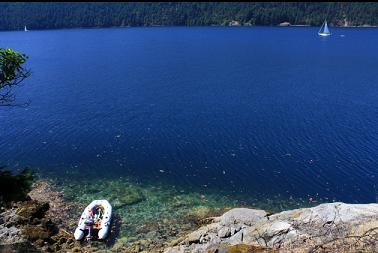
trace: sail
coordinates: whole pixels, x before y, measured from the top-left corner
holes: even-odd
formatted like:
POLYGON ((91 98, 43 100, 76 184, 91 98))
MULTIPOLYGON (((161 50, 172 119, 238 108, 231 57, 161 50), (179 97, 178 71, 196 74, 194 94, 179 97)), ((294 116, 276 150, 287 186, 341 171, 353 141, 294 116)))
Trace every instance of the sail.
POLYGON ((318 32, 318 34, 322 33, 322 28, 323 30, 324 23, 323 23, 318 32))
POLYGON ((325 22, 324 29, 323 33, 328 34, 330 34, 330 32, 327 25, 327 22, 325 22))
POLYGON ((327 21, 325 21, 322 25, 318 33, 321 36, 327 36, 331 35, 331 34, 328 28, 327 21))

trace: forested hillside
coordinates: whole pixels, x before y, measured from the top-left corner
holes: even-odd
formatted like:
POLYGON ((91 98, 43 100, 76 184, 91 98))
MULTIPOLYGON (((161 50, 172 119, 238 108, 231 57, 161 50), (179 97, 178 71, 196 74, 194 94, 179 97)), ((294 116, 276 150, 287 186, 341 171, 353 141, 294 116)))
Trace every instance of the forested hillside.
POLYGON ((354 3, 350 2, 334 3, 323 2, 319 3, 310 3, 296 2, 288 3, 282 2, 262 3, 200 3, 171 3, 167 2, 161 3, 137 3, 133 2, 123 3, 38 3, 19 3, 0 3, 0 30, 21 30, 25 25, 30 29, 41 29, 87 27, 136 26, 174 25, 181 26, 227 25, 233 20, 237 21, 242 25, 277 25, 283 22, 289 22, 293 25, 320 25, 325 18, 334 26, 343 26, 378 25, 378 3, 354 3))

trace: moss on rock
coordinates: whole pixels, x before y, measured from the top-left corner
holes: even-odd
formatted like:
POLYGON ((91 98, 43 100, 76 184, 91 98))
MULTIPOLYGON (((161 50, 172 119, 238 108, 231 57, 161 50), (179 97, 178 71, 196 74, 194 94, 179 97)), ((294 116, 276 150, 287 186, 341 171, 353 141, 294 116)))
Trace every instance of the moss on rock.
POLYGON ((35 201, 30 201, 28 202, 24 202, 18 209, 16 213, 17 214, 22 217, 30 221, 31 221, 36 218, 36 219, 40 219, 44 217, 49 208, 49 203, 42 203, 35 201))
POLYGON ((32 241, 41 240, 45 241, 49 239, 51 235, 48 230, 45 229, 45 228, 38 226, 34 226, 28 225, 23 228, 23 233, 28 239, 32 241))
POLYGON ((274 249, 264 247, 248 245, 244 244, 240 244, 238 245, 232 246, 228 248, 225 252, 226 253, 276 253, 279 251, 274 249))

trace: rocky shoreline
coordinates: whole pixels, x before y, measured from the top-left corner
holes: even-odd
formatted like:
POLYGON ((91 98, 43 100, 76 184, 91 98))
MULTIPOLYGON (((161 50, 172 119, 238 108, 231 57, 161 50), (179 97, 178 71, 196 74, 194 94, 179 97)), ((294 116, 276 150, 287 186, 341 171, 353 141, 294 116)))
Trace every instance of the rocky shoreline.
POLYGON ((48 183, 41 181, 37 181, 34 185, 32 189, 29 193, 26 201, 14 202, 10 208, 3 210, 0 216, 0 252, 14 252, 25 251, 26 248, 28 252, 57 252, 63 249, 72 249, 76 246, 71 234, 67 230, 74 224, 74 220, 70 216, 70 211, 76 209, 65 201, 62 193, 54 191, 48 183))
MULTIPOLYGON (((0 252, 92 252, 127 252, 131 253, 144 252, 150 252, 159 253, 163 252, 166 245, 170 238, 176 238, 186 233, 165 227, 162 223, 158 222, 155 224, 145 224, 139 228, 139 232, 146 231, 146 234, 139 236, 140 240, 133 238, 125 237, 119 234, 119 227, 122 222, 117 212, 114 213, 110 236, 106 241, 99 241, 79 242, 74 240, 73 233, 77 225, 78 218, 85 207, 86 206, 67 200, 64 192, 57 191, 53 183, 48 183, 45 181, 38 181, 33 184, 31 191, 27 195, 27 199, 24 201, 13 202, 9 208, 0 210, 0 252), (151 239, 151 233, 156 235, 151 239)), ((196 224, 189 227, 198 227, 197 223, 207 215, 207 211, 204 215, 200 208, 195 217, 189 216, 185 218, 186 222, 196 224)), ((192 231, 187 229, 183 229, 183 231, 192 231)))
POLYGON ((14 203, 10 208, 1 210, 0 219, 0 252, 128 252, 185 253, 189 252, 198 253, 202 252, 213 253, 262 252, 373 252, 378 250, 378 204, 347 204, 339 202, 322 204, 311 208, 303 208, 272 214, 263 210, 243 208, 234 208, 217 217, 199 217, 205 225, 196 230, 171 241, 161 241, 141 240, 127 248, 115 240, 115 235, 111 241, 85 243, 74 241, 72 232, 76 226, 77 218, 75 214, 80 213, 83 207, 74 205, 64 200, 63 192, 56 192, 47 182, 37 181, 28 195, 28 200, 14 203))
POLYGON ((270 214, 262 210, 242 208, 235 208, 218 217, 213 218, 210 223, 172 243, 170 247, 166 249, 163 253, 179 253, 190 252, 197 253, 204 252, 213 253, 250 252, 376 252, 378 248, 378 204, 348 204, 338 202, 322 204, 311 208, 304 208, 286 211, 274 214, 270 214))

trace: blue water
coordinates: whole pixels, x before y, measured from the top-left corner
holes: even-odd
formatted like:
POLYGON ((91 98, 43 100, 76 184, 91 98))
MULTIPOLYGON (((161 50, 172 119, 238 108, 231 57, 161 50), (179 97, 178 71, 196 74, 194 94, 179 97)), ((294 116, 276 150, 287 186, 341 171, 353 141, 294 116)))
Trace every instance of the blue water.
POLYGON ((259 197, 276 196, 364 203, 376 201, 378 172, 378 29, 331 29, 333 36, 326 38, 317 37, 317 28, 275 28, 271 27, 229 28, 166 28, 85 29, 20 32, 0 32, 0 47, 9 47, 26 54, 30 57, 27 63, 33 74, 17 91, 17 102, 32 101, 29 107, 0 108, 0 162, 14 169, 28 166, 47 174, 65 178, 132 177, 144 182, 163 182, 169 185, 205 190, 221 189, 225 192, 259 197))

